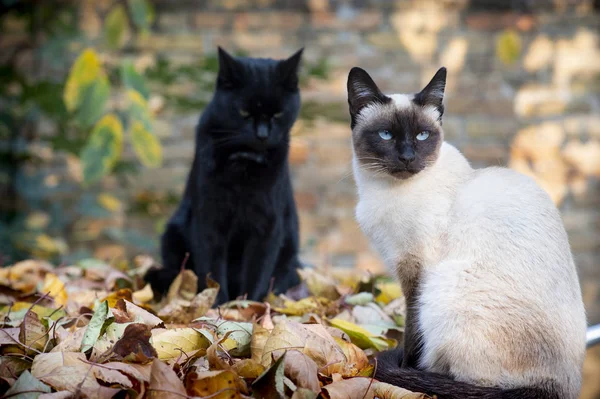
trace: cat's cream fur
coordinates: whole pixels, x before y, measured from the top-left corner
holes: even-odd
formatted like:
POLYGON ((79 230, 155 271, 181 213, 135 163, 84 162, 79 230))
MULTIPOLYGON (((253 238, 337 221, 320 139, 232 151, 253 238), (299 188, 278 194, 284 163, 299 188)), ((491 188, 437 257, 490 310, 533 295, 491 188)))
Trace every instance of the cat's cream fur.
MULTIPOLYGON (((405 181, 362 166, 355 155, 353 165, 359 196, 356 214, 359 224, 383 259, 387 267, 405 283, 419 277, 418 330, 424 340, 420 363, 421 369, 453 375, 455 379, 479 385, 504 387, 537 386, 552 381, 565 398, 577 398, 580 390, 582 361, 584 357, 586 320, 579 284, 566 233, 559 213, 547 194, 530 178, 511 170, 497 167, 474 170, 463 155, 452 145, 443 142, 437 161, 405 181)), ((381 115, 377 108, 393 106, 400 111, 406 107, 415 107, 409 95, 392 95, 393 104, 372 104, 361 111, 355 131, 381 115)), ((424 111, 438 127, 439 112, 425 107, 424 111)))

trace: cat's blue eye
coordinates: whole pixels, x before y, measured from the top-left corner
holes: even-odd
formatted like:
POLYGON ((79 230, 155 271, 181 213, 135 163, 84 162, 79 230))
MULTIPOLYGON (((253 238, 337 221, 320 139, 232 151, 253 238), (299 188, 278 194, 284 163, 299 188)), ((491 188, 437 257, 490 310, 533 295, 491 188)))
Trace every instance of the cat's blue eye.
POLYGON ((425 140, 429 137, 430 133, 427 131, 423 131, 418 134, 417 133, 416 139, 420 141, 424 141, 425 140))
POLYGON ((250 114, 249 112, 243 109, 239 109, 239 113, 241 116, 245 118, 249 116, 250 114))
POLYGON ((390 140, 392 137, 392 133, 386 130, 382 130, 378 132, 379 136, 384 140, 390 140))

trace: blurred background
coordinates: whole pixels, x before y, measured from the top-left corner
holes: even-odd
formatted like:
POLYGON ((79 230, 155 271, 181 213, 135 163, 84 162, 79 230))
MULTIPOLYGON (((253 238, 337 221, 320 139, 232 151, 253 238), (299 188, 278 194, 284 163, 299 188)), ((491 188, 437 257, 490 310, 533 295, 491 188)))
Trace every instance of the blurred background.
MULTIPOLYGON (((449 68, 444 125, 446 139, 458 147, 475 166, 506 165, 532 176, 546 189, 562 212, 577 264, 590 323, 600 322, 600 0, 211 0, 199 1, 183 0, 0 0, 0 263, 5 266, 23 258, 45 258, 57 264, 93 257, 117 262, 141 253, 157 254, 158 237, 181 194, 193 155, 195 125, 212 92, 218 63, 215 55, 218 44, 234 54, 282 58, 305 46, 301 83, 303 107, 293 132, 290 160, 300 219, 303 261, 313 266, 384 270, 354 220, 355 189, 351 174, 350 132, 345 89, 347 73, 352 66, 365 67, 382 89, 390 93, 419 91, 441 65, 449 68)), ((586 363, 585 398, 600 397, 600 361, 586 363)))

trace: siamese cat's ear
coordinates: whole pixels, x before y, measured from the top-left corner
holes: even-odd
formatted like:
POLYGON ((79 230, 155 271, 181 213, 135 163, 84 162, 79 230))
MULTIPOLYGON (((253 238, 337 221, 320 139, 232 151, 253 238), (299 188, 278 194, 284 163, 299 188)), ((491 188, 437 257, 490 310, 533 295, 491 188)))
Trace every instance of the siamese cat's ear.
POLYGON ((354 127, 356 117, 363 108, 368 105, 374 103, 384 103, 389 100, 379 89, 375 83, 366 71, 358 67, 353 67, 349 73, 347 84, 349 109, 352 120, 352 127, 354 127))
POLYGON ((284 87, 292 90, 297 89, 298 85, 298 73, 303 52, 304 48, 302 48, 288 58, 284 60, 280 61, 277 67, 281 82, 284 87))
POLYGON ((218 73, 217 82, 218 87, 223 88, 232 88, 237 86, 240 81, 238 72, 240 67, 240 63, 232 56, 219 46, 218 49, 218 53, 219 69, 218 73))
POLYGON ((441 67, 436 73, 432 79, 423 90, 415 95, 414 102, 422 106, 432 105, 439 111, 440 117, 439 115, 440 120, 444 110, 443 100, 446 82, 447 71, 445 67, 441 67))

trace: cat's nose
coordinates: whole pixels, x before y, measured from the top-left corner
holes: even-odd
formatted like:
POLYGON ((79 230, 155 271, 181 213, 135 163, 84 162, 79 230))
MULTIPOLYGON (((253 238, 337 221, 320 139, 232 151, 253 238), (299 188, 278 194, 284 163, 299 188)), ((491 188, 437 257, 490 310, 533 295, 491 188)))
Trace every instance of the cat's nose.
POLYGON ((261 123, 257 126, 256 134, 257 138, 262 141, 264 141, 268 139, 269 135, 269 128, 267 124, 261 123))
POLYGON ((413 149, 404 149, 398 156, 399 161, 403 163, 404 165, 408 165, 415 160, 416 155, 413 149))

